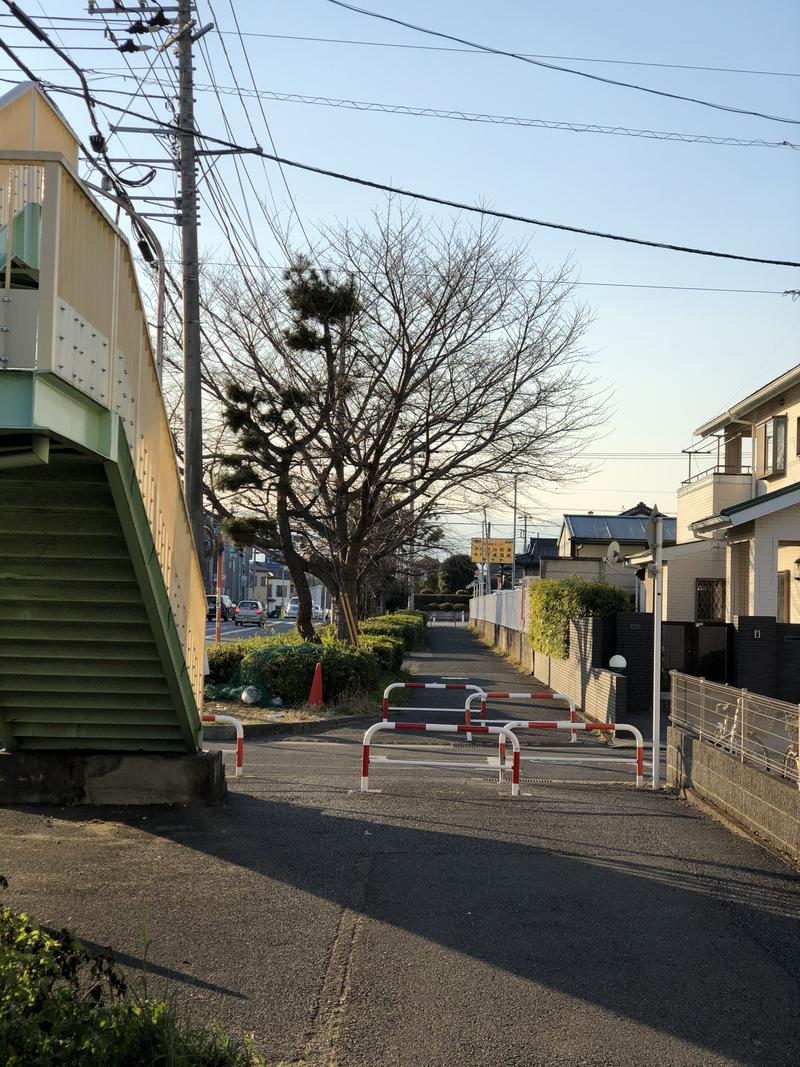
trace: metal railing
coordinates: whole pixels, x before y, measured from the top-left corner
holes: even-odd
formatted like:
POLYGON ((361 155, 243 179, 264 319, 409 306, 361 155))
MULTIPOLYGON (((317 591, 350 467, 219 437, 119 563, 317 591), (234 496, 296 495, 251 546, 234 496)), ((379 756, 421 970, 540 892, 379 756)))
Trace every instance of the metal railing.
POLYGON ((692 475, 682 481, 680 485, 685 486, 712 475, 730 476, 739 475, 751 475, 752 471, 752 466, 744 464, 718 464, 692 475))
POLYGON ((671 671, 671 719, 674 724, 706 742, 726 750, 741 761, 800 784, 800 705, 782 701, 678 672, 671 671))
POLYGON ((0 304, 0 346, 0 358, 6 368, 55 375, 100 406, 118 415, 137 480, 197 705, 202 704, 206 597, 182 492, 180 475, 132 254, 126 238, 65 163, 52 152, 19 151, 0 148, 0 248, 16 249, 19 260, 23 243, 39 269, 35 289, 9 288, 11 255, 0 254, 0 287, 8 301, 0 304), (14 337, 13 351, 5 354, 3 346, 8 337, 14 337))

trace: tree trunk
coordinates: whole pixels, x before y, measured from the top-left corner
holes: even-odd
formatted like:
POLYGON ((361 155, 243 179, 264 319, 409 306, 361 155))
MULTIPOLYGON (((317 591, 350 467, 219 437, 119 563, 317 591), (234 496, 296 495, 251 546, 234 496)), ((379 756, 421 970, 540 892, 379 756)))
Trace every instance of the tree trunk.
POLYGON ((297 621, 297 628, 304 640, 318 644, 320 640, 313 625, 312 601, 305 571, 305 562, 295 550, 288 518, 286 492, 283 473, 278 479, 277 494, 277 518, 282 550, 293 582, 296 589, 299 603, 297 621))
POLYGON ((353 616, 357 621, 358 609, 358 586, 357 575, 352 567, 346 565, 342 568, 341 579, 341 584, 336 602, 337 609, 336 626, 336 635, 339 639, 351 644, 353 643, 342 603, 342 592, 346 595, 353 616))

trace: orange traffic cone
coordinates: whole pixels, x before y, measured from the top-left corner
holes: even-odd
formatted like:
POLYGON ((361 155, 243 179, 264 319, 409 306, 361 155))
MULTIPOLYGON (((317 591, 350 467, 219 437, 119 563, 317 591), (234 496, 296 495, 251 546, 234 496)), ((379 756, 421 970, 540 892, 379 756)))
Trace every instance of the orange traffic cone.
POLYGON ((323 698, 322 675, 322 665, 320 660, 316 664, 314 676, 308 698, 307 702, 309 706, 322 707, 324 703, 323 698))

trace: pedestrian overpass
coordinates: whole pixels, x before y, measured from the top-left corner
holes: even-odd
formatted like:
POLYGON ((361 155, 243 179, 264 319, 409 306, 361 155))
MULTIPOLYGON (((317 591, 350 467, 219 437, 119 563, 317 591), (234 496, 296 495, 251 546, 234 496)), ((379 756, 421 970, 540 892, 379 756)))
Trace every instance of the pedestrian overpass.
POLYGON ((0 97, 0 746, 10 750, 69 750, 194 753, 200 749, 206 598, 181 489, 181 483, 131 251, 124 235, 78 180, 78 140, 51 102, 29 82, 0 97))

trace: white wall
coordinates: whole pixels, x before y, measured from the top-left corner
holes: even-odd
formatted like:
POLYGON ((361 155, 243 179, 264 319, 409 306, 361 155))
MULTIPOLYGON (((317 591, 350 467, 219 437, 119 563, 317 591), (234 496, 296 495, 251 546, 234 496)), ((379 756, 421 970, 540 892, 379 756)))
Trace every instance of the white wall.
POLYGON ((526 628, 526 590, 523 586, 516 589, 496 592, 488 596, 474 598, 470 600, 469 611, 470 620, 477 620, 501 625, 510 630, 524 632, 526 628))

